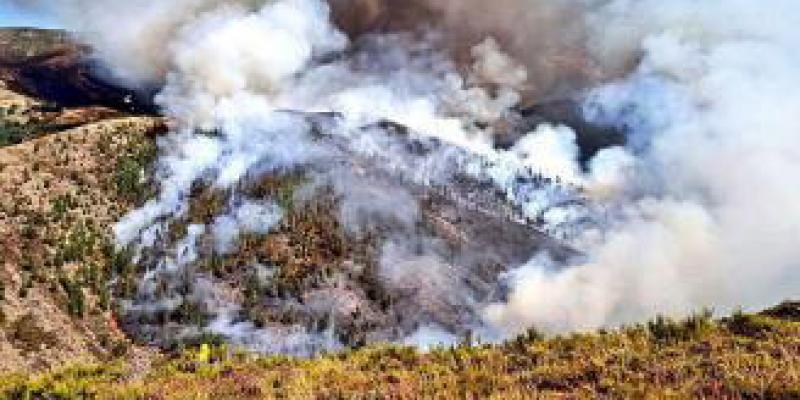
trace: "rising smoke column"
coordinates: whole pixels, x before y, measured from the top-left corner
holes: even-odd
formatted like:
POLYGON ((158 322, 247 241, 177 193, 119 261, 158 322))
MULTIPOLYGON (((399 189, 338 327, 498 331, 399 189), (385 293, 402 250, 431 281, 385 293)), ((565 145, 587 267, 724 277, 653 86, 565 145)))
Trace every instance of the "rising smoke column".
MULTIPOLYGON (((776 0, 766 4, 740 0, 703 2, 634 0, 563 2, 503 1, 495 13, 442 0, 412 2, 458 26, 477 17, 478 32, 445 31, 443 36, 395 33, 362 36, 342 32, 330 25, 327 4, 315 0, 249 1, 182 0, 169 3, 74 0, 47 4, 74 21, 116 78, 130 84, 163 87, 158 101, 181 128, 161 141, 160 196, 122 220, 116 229, 119 242, 152 245, 163 227, 158 221, 186 213, 186 197, 193 183, 199 180, 228 189, 254 168, 264 172, 309 163, 324 163, 337 154, 309 139, 310 125, 303 119, 276 110, 341 111, 343 122, 334 132, 353 139, 352 128, 389 118, 492 162, 472 173, 488 176, 531 216, 556 227, 585 256, 561 266, 544 253, 506 275, 508 300, 482 308, 485 324, 502 338, 534 325, 552 331, 566 331, 638 321, 660 313, 683 314, 708 305, 720 310, 738 306, 759 307, 799 294, 800 280, 796 239, 800 233, 800 121, 800 60, 794 51, 800 8, 792 0, 776 0), (592 120, 626 129, 628 146, 602 150, 587 166, 579 165, 574 132, 568 127, 542 125, 506 151, 491 148, 491 133, 474 128, 476 121, 502 119, 530 91, 558 92, 562 82, 568 87, 585 87, 583 110, 592 120), (558 178, 580 189, 528 192, 514 187, 518 171, 526 167, 558 178), (320 61, 350 49, 355 39, 369 57, 320 61), (464 38, 467 55, 483 60, 465 67, 451 44, 464 38), (550 208, 555 197, 567 205, 576 195, 592 203, 550 208), (560 47, 579 70, 559 68, 560 47), (523 72, 500 50, 507 47, 523 63, 523 72), (197 135, 196 131, 219 129, 223 136, 197 135), (136 16, 122 24, 110 12, 136 16), (547 22, 528 27, 526 17, 547 22), (508 73, 487 80, 489 71, 508 73), (543 47, 552 37, 559 47, 543 47), (574 224, 587 218, 602 223, 574 224)), ((370 135, 357 136, 358 149, 390 156, 400 155, 370 135)), ((235 236, 238 208, 251 200, 231 205, 230 218, 221 220, 215 236, 235 236)), ((420 15, 393 13, 393 2, 365 2, 370 15, 420 15)), ((453 174, 437 174, 437 184, 453 174)), ((400 23, 416 30, 413 20, 400 23)))

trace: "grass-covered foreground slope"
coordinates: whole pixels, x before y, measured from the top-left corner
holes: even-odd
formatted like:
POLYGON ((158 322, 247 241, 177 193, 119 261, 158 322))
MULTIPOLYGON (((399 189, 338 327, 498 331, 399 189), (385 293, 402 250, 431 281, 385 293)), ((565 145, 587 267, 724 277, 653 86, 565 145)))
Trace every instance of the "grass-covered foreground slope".
POLYGON ((574 335, 545 339, 533 332, 501 345, 465 345, 424 354, 410 348, 379 346, 307 360, 247 355, 227 348, 207 346, 156 362, 149 374, 134 376, 124 362, 75 366, 35 376, 9 375, 1 378, 0 393, 9 398, 207 399, 260 398, 497 398, 745 398, 797 399, 800 395, 800 304, 787 304, 760 314, 737 314, 729 318, 715 321, 702 314, 683 321, 657 319, 649 323, 616 331, 574 335))

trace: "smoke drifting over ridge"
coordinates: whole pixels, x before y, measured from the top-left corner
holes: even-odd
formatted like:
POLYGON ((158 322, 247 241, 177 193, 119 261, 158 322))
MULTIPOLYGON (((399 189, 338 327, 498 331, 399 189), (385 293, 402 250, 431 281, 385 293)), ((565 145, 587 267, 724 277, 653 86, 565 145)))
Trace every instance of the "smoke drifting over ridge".
MULTIPOLYGON (((499 41, 507 52, 529 69, 531 79, 525 92, 534 95, 547 95, 556 90, 578 89, 579 85, 599 78, 603 74, 585 54, 585 27, 583 20, 586 4, 581 0, 502 0, 490 3, 477 0, 330 0, 332 18, 339 28, 354 41, 366 34, 396 32, 414 32, 421 34, 435 30, 437 44, 449 51, 453 59, 463 64, 469 64, 471 48, 490 36, 499 41)), ((161 85, 170 69, 172 40, 198 17, 224 9, 255 11, 268 0, 180 0, 158 4, 146 1, 121 2, 110 0, 93 1, 77 0, 56 1, 32 0, 20 4, 58 15, 71 27, 95 46, 98 55, 110 68, 113 76, 131 85, 161 85), (136 15, 135 19, 110 17, 136 15)))
MULTIPOLYGON (((757 4, 747 1, 511 1, 333 1, 333 8, 318 0, 238 1, 186 0, 168 2, 73 0, 45 4, 65 17, 95 49, 115 77, 129 84, 161 88, 157 101, 179 127, 162 141, 158 177, 162 193, 121 221, 115 229, 120 246, 135 245, 144 261, 173 221, 186 214, 191 188, 199 182, 232 192, 251 177, 306 167, 316 173, 314 182, 332 185, 345 200, 341 217, 352 225, 389 224, 396 232, 383 245, 380 277, 402 291, 421 274, 430 274, 403 311, 422 308, 399 336, 376 332, 373 338, 419 342, 474 330, 489 338, 505 337, 533 325, 551 331, 570 331, 637 321, 660 313, 681 314, 705 307, 763 306, 799 294, 800 172, 800 58, 792 49, 799 40, 800 5, 791 0, 757 4), (414 200, 419 187, 457 186, 462 175, 489 184, 505 194, 498 202, 514 207, 531 225, 567 241, 581 256, 557 256, 551 247, 467 287, 462 281, 477 274, 447 256, 446 245, 413 229, 422 212, 414 200), (581 165, 573 129, 543 124, 506 150, 492 146, 497 125, 515 120, 518 104, 564 93, 579 97, 586 119, 625 130, 628 145, 603 149, 586 165, 581 165), (403 125, 426 150, 416 153, 385 126, 385 120, 403 125), (384 174, 393 176, 393 196, 373 197, 353 188, 385 189, 384 174), (454 322, 438 316, 448 307, 466 312, 454 322), (301 114, 330 112, 336 115, 322 124, 301 114), (545 176, 550 184, 525 184, 531 174, 545 176), (364 159, 366 174, 346 163, 364 159), (484 294, 507 290, 505 297, 484 294)), ((233 195, 219 223, 189 227, 187 237, 156 260, 131 308, 176 308, 184 299, 156 294, 154 281, 191 270, 202 235, 215 237, 217 251, 234 251, 232 243, 241 233, 269 231, 280 217, 275 204, 233 195)), ((193 292, 217 318, 208 328, 265 351, 304 352, 309 348, 336 347, 335 326, 314 332, 258 327, 229 317, 236 302, 198 278, 193 292)), ((475 258, 465 252, 454 260, 475 258)))
POLYGON ((617 322, 631 321, 656 312, 685 312, 702 304, 724 310, 739 305, 758 307, 798 294, 800 282, 796 247, 792 244, 800 226, 797 206, 800 139, 800 124, 794 116, 800 105, 796 92, 800 65, 788 46, 799 38, 792 27, 800 18, 800 6, 785 0, 758 5, 744 1, 695 3, 691 2, 615 1, 598 10, 589 20, 597 34, 592 36, 597 54, 619 57, 633 50, 644 53, 637 70, 625 79, 589 91, 585 105, 590 116, 628 127, 631 147, 638 149, 636 175, 625 185, 630 196, 619 198, 621 217, 598 237, 590 237, 584 247, 591 256, 589 262, 557 274, 543 273, 536 264, 514 272, 515 290, 509 302, 489 311, 490 318, 520 327, 530 323, 560 329, 587 328, 617 322))
POLYGON ((332 0, 334 13, 344 30, 354 36, 372 31, 384 31, 437 29, 441 35, 440 44, 449 50, 455 60, 468 63, 471 49, 489 36, 500 42, 503 48, 528 70, 530 76, 523 93, 533 101, 539 97, 577 89, 583 85, 599 78, 602 73, 586 55, 584 45, 586 32, 582 20, 587 9, 585 1, 576 0, 547 1, 527 0, 502 0, 489 2, 477 0, 332 0))

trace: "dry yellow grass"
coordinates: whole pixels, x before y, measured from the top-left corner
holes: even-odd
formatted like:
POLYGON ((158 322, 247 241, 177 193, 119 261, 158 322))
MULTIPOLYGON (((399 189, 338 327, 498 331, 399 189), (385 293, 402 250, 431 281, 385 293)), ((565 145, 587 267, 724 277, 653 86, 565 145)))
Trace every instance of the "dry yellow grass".
POLYGON ((131 380, 123 363, 77 367, 31 377, 19 375, 6 376, 0 385, 0 391, 10 398, 201 399, 298 399, 385 398, 404 399, 427 398, 505 399, 524 398, 747 398, 796 399, 800 394, 800 323, 788 317, 783 319, 757 315, 738 314, 724 321, 712 321, 701 315, 686 321, 661 320, 646 326, 631 327, 608 333, 584 334, 546 339, 531 334, 501 345, 461 346, 423 354, 407 347, 379 346, 306 360, 275 357, 258 357, 221 348, 188 352, 179 357, 163 360, 144 378, 131 380))

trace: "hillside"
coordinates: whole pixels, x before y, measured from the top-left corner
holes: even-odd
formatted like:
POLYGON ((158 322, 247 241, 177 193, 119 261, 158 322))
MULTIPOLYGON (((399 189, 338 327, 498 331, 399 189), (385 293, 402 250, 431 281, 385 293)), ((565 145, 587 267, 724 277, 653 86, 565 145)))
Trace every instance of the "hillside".
MULTIPOLYGON (((22 90, 26 83, 18 79, 33 65, 60 57, 73 57, 78 48, 69 42, 62 31, 0 30, 0 186, 0 244, 2 248, 0 298, 0 371, 40 370, 78 360, 99 361, 127 352, 133 346, 116 326, 105 286, 109 278, 110 224, 131 206, 117 185, 120 164, 153 147, 153 136, 164 124, 159 118, 137 117, 114 109, 99 98, 85 98, 81 107, 37 91, 40 86, 29 86, 30 91, 22 90)), ((71 69, 51 71, 50 80, 69 84, 71 69)))
MULTIPOLYGON (((233 190, 221 190, 206 182, 191 184, 186 213, 155 232, 158 244, 135 259, 131 249, 115 246, 113 228, 122 217, 154 197, 160 187, 155 177, 159 148, 176 144, 164 139, 171 122, 153 113, 150 102, 103 80, 85 51, 63 32, 20 29, 0 32, 0 397, 15 399, 120 398, 124 399, 311 398, 800 398, 800 304, 791 301, 760 313, 739 313, 721 318, 704 311, 682 321, 652 315, 652 321, 612 330, 558 336, 542 334, 533 327, 524 335, 500 344, 482 344, 474 336, 475 311, 464 304, 493 301, 506 295, 496 284, 512 264, 523 263, 544 249, 556 259, 569 259, 579 252, 524 219, 497 192, 461 175, 445 188, 406 183, 389 172, 387 160, 355 154, 337 139, 318 134, 336 114, 292 114, 316 132, 314 143, 337 148, 336 178, 375 185, 354 195, 360 202, 419 203, 418 220, 408 223, 395 215, 374 217, 363 231, 351 231, 345 220, 352 216, 337 209, 348 199, 312 168, 279 171, 244 180, 233 190), (183 245, 197 226, 214 226, 241 198, 274 199, 283 210, 270 230, 237 235, 232 251, 220 252, 209 232, 195 234, 197 245, 183 245), (432 321, 461 337, 461 344, 424 351, 383 342, 401 343, 432 321), (403 238, 410 232, 422 239, 395 250, 418 256, 396 277, 381 276, 380 267, 385 238, 403 238), (236 337, 239 329, 294 338, 298 327, 316 340, 298 350, 236 337), (443 274, 429 273, 430 250, 451 254, 443 274), (205 329, 222 316, 239 323, 220 333, 205 329), (173 259, 190 258, 178 271, 159 268, 173 259), (398 200, 392 186, 400 181, 407 189, 398 200), (322 336, 336 346, 318 345, 322 336), (451 286, 468 293, 450 293, 451 286), (229 312, 227 303, 241 306, 229 312)), ((576 127, 581 163, 601 149, 622 142, 621 131, 585 122, 569 101, 553 101, 524 109, 516 123, 529 130, 542 123, 564 122, 576 127)), ((438 140, 414 140, 403 125, 383 120, 379 127, 387 143, 409 150, 407 164, 415 168, 428 153, 453 151, 438 140)), ((511 147, 519 138, 510 133, 497 137, 497 147, 511 147)), ((212 139, 216 132, 200 133, 212 139)))
MULTIPOLYGON (((800 389, 800 327, 797 305, 788 305, 771 316, 738 315, 729 320, 713 322, 703 317, 687 322, 662 321, 621 331, 544 339, 534 332, 504 345, 447 348, 427 354, 404 348, 379 346, 306 360, 252 356, 237 351, 233 346, 188 347, 193 350, 164 353, 133 343, 119 327, 107 283, 120 266, 110 248, 110 224, 143 197, 136 177, 152 158, 154 140, 163 122, 154 117, 113 117, 61 132, 42 135, 0 149, 0 187, 4 195, 0 215, 4 259, 0 369, 6 372, 0 387, 8 398, 43 398, 94 395, 104 398, 275 398, 348 398, 361 396, 411 398, 422 396, 520 398, 534 395, 548 397, 569 393, 578 397, 684 396, 794 398, 800 389), (56 368, 42 375, 19 375, 20 371, 40 371, 56 368)), ((5 91, 5 97, 22 106, 36 101, 5 91)))
MULTIPOLYGON (((99 116, 85 116, 89 122, 62 132, 44 134, 22 121, 15 124, 31 131, 31 137, 18 139, 23 143, 0 148, 0 190, 4 194, 0 203, 0 230, 4 257, 2 261, 2 300, 0 304, 3 338, 0 342, 0 370, 37 369, 77 359, 98 360, 118 350, 125 341, 124 335, 114 328, 108 298, 104 297, 108 271, 109 226, 128 207, 116 190, 115 177, 118 163, 137 154, 140 146, 153 146, 146 135, 161 123, 156 119, 139 117, 124 118, 111 114, 114 118, 94 122, 99 116)), ((18 106, 17 111, 22 113, 25 106, 18 106)), ((25 98, 16 98, 23 105, 25 98)), ((78 118, 75 123, 87 122, 78 118)), ((0 110, 7 110, 0 102, 0 110)))

